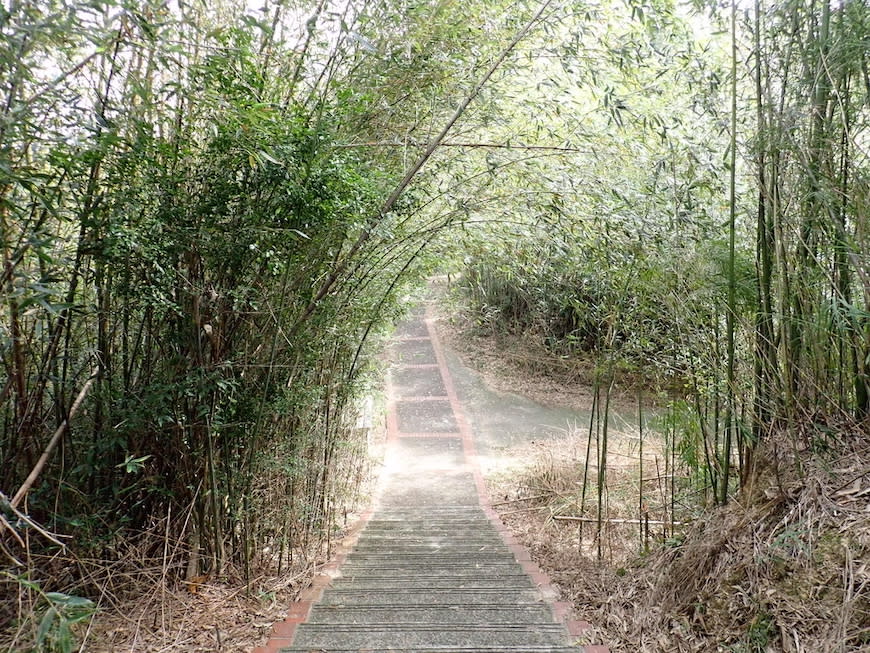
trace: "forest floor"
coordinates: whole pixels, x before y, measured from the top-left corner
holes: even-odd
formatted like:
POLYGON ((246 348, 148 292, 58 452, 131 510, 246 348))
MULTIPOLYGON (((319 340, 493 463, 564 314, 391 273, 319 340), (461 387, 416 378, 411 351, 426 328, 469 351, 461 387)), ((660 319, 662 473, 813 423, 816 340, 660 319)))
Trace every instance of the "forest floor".
MULTIPOLYGON (((584 428, 568 429, 561 439, 533 440, 501 455, 502 466, 491 468, 487 479, 492 500, 503 521, 553 581, 562 598, 574 605, 575 617, 592 623, 588 643, 605 643, 614 652, 707 651, 741 653, 870 651, 870 447, 859 424, 809 424, 799 432, 770 437, 767 447, 758 449, 756 472, 743 496, 723 508, 683 505, 686 525, 673 525, 674 515, 653 496, 638 497, 637 476, 661 478, 662 442, 655 434, 647 434, 642 457, 629 419, 613 434, 607 454, 607 480, 601 501, 605 517, 636 517, 643 508, 660 522, 644 533, 637 524, 604 523, 599 537, 596 523, 559 519, 567 515, 596 515, 595 471, 587 461, 596 453, 584 428), (585 502, 578 500, 579 486, 590 486, 585 502), (646 473, 638 469, 641 458, 648 465, 646 473)), ((439 318, 440 339, 493 389, 581 412, 592 406, 591 366, 550 357, 537 343, 483 333, 447 310, 439 318)), ((616 415, 637 414, 636 385, 631 380, 613 394, 611 409, 616 415)))
MULTIPOLYGON (((108 606, 91 623, 87 632, 79 632, 79 637, 86 636, 81 651, 89 653, 155 653, 167 651, 182 651, 194 653, 247 653, 268 640, 274 624, 284 619, 290 606, 330 558, 329 552, 325 550, 308 552, 308 558, 300 557, 295 566, 279 571, 267 564, 261 567, 257 577, 247 585, 237 572, 221 578, 203 578, 201 583, 171 582, 155 571, 153 584, 149 586, 140 578, 135 581, 141 592, 119 604, 108 606)), ((349 513, 347 523, 352 526, 356 517, 349 513)), ((335 542, 342 538, 344 532, 337 532, 335 542)))
MULTIPOLYGON (((297 551, 293 565, 280 567, 274 563, 274 552, 260 551, 252 580, 246 584, 239 569, 231 569, 220 578, 200 577, 193 582, 175 581, 161 571, 160 558, 149 558, 143 547, 139 554, 132 550, 122 561, 113 564, 93 561, 93 575, 103 577, 106 588, 105 600, 94 620, 73 626, 76 637, 84 644, 68 649, 58 641, 56 650, 77 650, 87 653, 161 653, 171 651, 183 651, 187 653, 249 653, 254 647, 264 644, 272 633, 273 625, 286 617, 289 607, 332 556, 328 544, 316 550, 297 551), (129 570, 139 570, 135 576, 130 575, 129 570)), ((376 420, 369 438, 372 445, 372 472, 378 467, 386 435, 385 426, 376 420)), ((366 510, 377 480, 373 472, 358 490, 357 511, 366 510)), ((347 512, 343 527, 334 533, 330 541, 334 547, 359 520, 361 512, 347 512)), ((29 650, 9 646, 10 651, 29 650)), ((5 641, 0 641, 0 650, 4 650, 5 641)))

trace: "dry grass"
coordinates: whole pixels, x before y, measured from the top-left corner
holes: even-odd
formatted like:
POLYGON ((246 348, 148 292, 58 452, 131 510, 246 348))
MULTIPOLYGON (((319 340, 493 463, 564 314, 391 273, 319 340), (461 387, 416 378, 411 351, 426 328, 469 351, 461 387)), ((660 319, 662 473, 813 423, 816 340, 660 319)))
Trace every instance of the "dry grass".
POLYGON ((572 601, 578 616, 595 624, 588 641, 608 644, 613 651, 710 651, 807 653, 811 651, 844 652, 870 651, 870 446, 857 433, 842 442, 839 455, 823 458, 806 451, 786 459, 771 447, 760 454, 771 463, 755 478, 756 496, 707 513, 685 530, 682 541, 672 541, 671 546, 655 546, 649 556, 636 556, 638 533, 609 531, 604 564, 596 562, 590 542, 578 548, 577 529, 552 519, 565 505, 562 491, 573 482, 573 465, 562 477, 552 461, 559 455, 542 449, 511 485, 503 478, 494 485, 501 496, 528 495, 547 486, 555 491, 519 512, 514 504, 499 504, 503 519, 553 579, 566 599, 572 601))
MULTIPOLYGON (((183 580, 186 555, 182 543, 167 541, 156 531, 123 550, 115 560, 85 559, 68 554, 49 557, 31 555, 29 577, 42 585, 74 595, 92 596, 96 609, 95 616, 73 626, 74 640, 82 644, 69 649, 102 653, 176 651, 201 651, 246 652, 265 642, 274 621, 282 620, 289 606, 327 557, 325 547, 296 555, 294 564, 279 571, 275 560, 261 554, 256 567, 260 575, 246 584, 239 569, 229 568, 220 578, 200 577, 189 583, 183 580), (154 553, 173 549, 171 557, 154 553)), ((0 650, 22 652, 36 650, 37 629, 49 606, 44 596, 16 578, 16 574, 0 575, 0 596, 4 597, 0 614, 0 650)), ((45 650, 65 650, 63 645, 45 650)))
POLYGON ((297 567, 281 575, 258 578, 249 589, 238 580, 213 581, 206 579, 199 585, 159 582, 151 590, 131 601, 127 610, 116 610, 94 623, 84 650, 96 653, 148 651, 152 652, 172 650, 247 653, 255 646, 266 642, 273 623, 284 618, 288 607, 311 577, 315 567, 311 564, 300 563, 297 567))
POLYGON ((595 436, 590 439, 588 433, 573 431, 561 440, 532 443, 511 451, 505 458, 516 463, 490 474, 489 490, 506 520, 515 515, 514 524, 519 525, 526 513, 533 513, 546 519, 537 528, 542 531, 542 540, 549 542, 558 541, 586 555, 604 558, 612 564, 622 565, 645 547, 672 535, 673 519, 671 514, 670 487, 664 475, 655 471, 664 465, 661 439, 655 434, 645 435, 643 495, 641 500, 639 435, 635 428, 624 427, 609 433, 607 459, 600 511, 598 501, 598 449, 595 436), (649 523, 638 524, 642 516, 649 518, 649 523), (602 518, 599 532, 598 515, 602 518))

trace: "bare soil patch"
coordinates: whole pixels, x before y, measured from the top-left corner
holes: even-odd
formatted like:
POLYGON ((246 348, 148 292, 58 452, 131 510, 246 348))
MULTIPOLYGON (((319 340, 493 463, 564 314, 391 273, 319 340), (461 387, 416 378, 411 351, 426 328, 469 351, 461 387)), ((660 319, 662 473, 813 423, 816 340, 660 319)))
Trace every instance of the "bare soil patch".
MULTIPOLYGON (((452 308, 445 297, 441 302, 434 304, 438 336, 446 346, 459 355, 464 365, 476 371, 490 387, 498 391, 522 395, 543 405, 563 407, 578 410, 589 410, 592 404, 598 364, 591 356, 559 356, 550 351, 541 340, 531 335, 518 335, 482 329, 460 310, 452 308)), ((649 389, 649 384, 635 373, 617 368, 611 398, 614 409, 627 413, 635 409, 639 390, 643 390, 644 402, 652 405, 664 395, 662 391, 649 389)), ((435 291, 444 296, 446 291, 435 291)))

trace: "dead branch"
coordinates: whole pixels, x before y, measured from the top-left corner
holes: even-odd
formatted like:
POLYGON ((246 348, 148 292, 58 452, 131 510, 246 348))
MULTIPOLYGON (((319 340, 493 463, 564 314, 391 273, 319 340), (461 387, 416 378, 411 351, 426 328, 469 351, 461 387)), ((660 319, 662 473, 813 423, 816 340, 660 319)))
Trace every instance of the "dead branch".
MULTIPOLYGON (((615 524, 637 524, 666 525, 676 525, 680 526, 687 525, 687 522, 676 521, 648 520, 619 518, 601 519, 602 523, 615 524)), ((594 517, 568 516, 557 515, 552 518, 558 521, 565 521, 589 523, 598 523, 598 519, 594 517)))
POLYGON ((519 503, 527 501, 531 501, 549 498, 553 495, 553 492, 549 492, 544 494, 504 501, 497 502, 490 504, 494 507, 519 503))

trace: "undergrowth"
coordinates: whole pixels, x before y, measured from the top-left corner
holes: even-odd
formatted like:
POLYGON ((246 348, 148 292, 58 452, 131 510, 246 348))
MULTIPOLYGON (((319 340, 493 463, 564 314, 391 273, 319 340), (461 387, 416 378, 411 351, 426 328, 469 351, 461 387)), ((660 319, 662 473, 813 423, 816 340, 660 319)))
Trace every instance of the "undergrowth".
POLYGON ((219 574, 212 571, 189 577, 189 561, 200 554, 189 547, 190 511, 155 519, 151 527, 135 534, 125 533, 98 547, 68 546, 61 549, 47 549, 31 534, 19 563, 0 570, 0 650, 12 652, 67 653, 74 651, 105 653, 124 650, 142 652, 174 650, 246 653, 269 637, 273 623, 285 618, 287 608, 330 556, 333 547, 355 520, 359 506, 366 504, 372 489, 372 457, 385 433, 380 420, 368 428, 347 433, 343 451, 336 455, 329 486, 330 508, 315 530, 307 519, 312 507, 297 505, 295 511, 268 498, 279 495, 293 501, 292 477, 278 467, 278 455, 254 486, 252 498, 259 525, 268 534, 262 538, 263 545, 249 549, 245 563, 226 563, 219 574))
MULTIPOLYGON (((588 549, 578 548, 575 528, 552 518, 564 505, 561 493, 551 493, 537 510, 518 511, 510 504, 499 505, 504 521, 516 532, 575 607, 577 616, 594 624, 587 641, 609 645, 612 651, 728 651, 734 653, 824 651, 843 653, 870 649, 870 508, 870 446, 858 426, 841 427, 842 436, 830 442, 824 454, 813 449, 813 436, 781 433, 760 449, 756 473, 742 495, 725 506, 706 511, 677 537, 655 543, 648 554, 639 555, 632 544, 598 564, 588 549), (797 441, 804 445, 794 453, 793 445, 797 441)), ((542 449, 512 486, 521 493, 533 486, 567 487, 573 482, 576 467, 551 465, 554 452, 542 449)))

